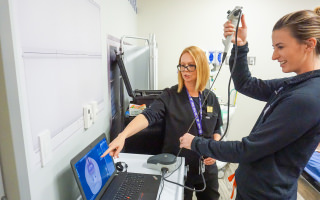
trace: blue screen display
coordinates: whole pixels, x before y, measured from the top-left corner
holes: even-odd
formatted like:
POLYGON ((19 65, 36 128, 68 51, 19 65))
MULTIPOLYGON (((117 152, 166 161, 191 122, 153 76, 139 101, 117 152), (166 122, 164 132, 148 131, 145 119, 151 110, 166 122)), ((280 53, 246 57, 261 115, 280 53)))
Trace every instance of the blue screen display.
POLYGON ((89 200, 94 200, 108 180, 115 170, 114 164, 112 158, 109 154, 103 158, 99 157, 108 149, 107 141, 104 137, 103 139, 75 164, 75 167, 82 187, 86 197, 89 200))

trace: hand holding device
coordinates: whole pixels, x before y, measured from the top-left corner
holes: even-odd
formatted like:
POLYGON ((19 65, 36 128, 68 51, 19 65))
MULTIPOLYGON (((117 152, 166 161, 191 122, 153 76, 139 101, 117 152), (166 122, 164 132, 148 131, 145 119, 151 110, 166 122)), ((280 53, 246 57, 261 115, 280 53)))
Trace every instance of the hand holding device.
POLYGON ((180 142, 180 148, 182 148, 191 149, 191 145, 192 141, 193 140, 195 136, 188 133, 185 133, 182 137, 181 136, 179 140, 180 142))
MULTIPOLYGON (((233 26, 233 28, 237 27, 238 22, 241 16, 242 10, 241 12, 242 7, 238 6, 236 6, 231 12, 229 9, 227 18, 233 26)), ((233 35, 233 32, 230 36, 230 34, 227 35, 225 40, 223 40, 223 42, 224 46, 225 46, 223 55, 222 62, 223 63, 226 57, 233 35)), ((226 26, 224 31, 226 32, 226 26)))
MULTIPOLYGON (((245 20, 245 16, 243 13, 241 16, 241 22, 242 26, 240 27, 238 27, 237 40, 237 44, 238 46, 242 46, 246 44, 247 40, 246 42, 247 32, 247 28, 245 20)), ((224 25, 224 37, 232 36, 231 42, 234 43, 235 43, 235 36, 233 35, 236 30, 235 31, 235 26, 230 22, 232 21, 227 21, 224 25)))

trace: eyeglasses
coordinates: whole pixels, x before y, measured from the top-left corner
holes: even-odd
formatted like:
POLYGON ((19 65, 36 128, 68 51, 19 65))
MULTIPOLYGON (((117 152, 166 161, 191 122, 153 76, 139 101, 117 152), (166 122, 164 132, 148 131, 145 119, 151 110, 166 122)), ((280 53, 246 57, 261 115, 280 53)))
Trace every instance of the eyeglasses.
POLYGON ((183 65, 179 64, 178 66, 177 64, 177 69, 182 72, 186 71, 186 70, 190 72, 191 72, 195 71, 196 67, 196 65, 185 65, 187 66, 183 65))

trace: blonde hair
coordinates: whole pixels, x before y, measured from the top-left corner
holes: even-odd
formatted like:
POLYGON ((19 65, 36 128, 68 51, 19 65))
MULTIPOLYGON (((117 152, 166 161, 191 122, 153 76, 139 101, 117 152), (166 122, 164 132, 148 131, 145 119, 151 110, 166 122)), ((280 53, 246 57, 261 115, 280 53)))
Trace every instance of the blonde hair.
POLYGON ((296 39, 301 43, 304 43, 307 39, 312 38, 316 38, 317 42, 315 49, 316 49, 316 54, 319 55, 320 53, 320 6, 312 10, 303 10, 295 12, 290 13, 284 16, 280 19, 278 21, 274 26, 272 31, 278 30, 284 28, 288 28, 288 30, 290 30, 292 36, 296 39))
MULTIPOLYGON (((189 53, 193 58, 195 62, 196 66, 197 76, 196 85, 195 89, 202 92, 204 90, 209 79, 210 71, 208 61, 206 55, 204 51, 198 47, 194 46, 190 46, 190 47, 185 48, 182 52, 179 59, 179 63, 180 65, 182 55, 186 53, 189 53)), ((180 93, 181 92, 184 85, 184 81, 182 77, 181 72, 178 72, 178 93, 180 93)))

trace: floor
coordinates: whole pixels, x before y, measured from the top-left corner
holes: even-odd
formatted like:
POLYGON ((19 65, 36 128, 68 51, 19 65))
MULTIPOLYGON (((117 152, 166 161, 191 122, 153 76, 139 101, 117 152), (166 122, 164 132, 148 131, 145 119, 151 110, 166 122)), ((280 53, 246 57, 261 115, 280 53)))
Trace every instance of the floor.
MULTIPOLYGON (((225 166, 225 174, 223 178, 219 179, 219 185, 220 183, 219 190, 221 197, 220 195, 220 200, 230 200, 230 198, 232 191, 232 183, 229 182, 227 178, 229 177, 229 175, 233 174, 238 165, 233 163, 229 163, 229 164, 225 166)), ((297 200, 319 200, 320 198, 320 193, 316 190, 303 178, 299 178, 298 185, 298 189, 297 200)), ((196 197, 194 195, 193 200, 196 200, 196 197)), ((235 198, 236 190, 233 198, 234 200, 235 198)))

